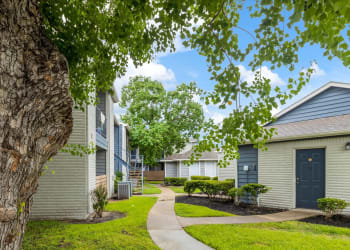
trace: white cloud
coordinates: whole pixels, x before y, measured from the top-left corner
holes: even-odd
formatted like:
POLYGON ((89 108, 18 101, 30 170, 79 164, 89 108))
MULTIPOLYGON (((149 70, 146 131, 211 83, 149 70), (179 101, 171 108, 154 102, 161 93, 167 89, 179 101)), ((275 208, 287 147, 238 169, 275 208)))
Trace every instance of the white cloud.
POLYGON ((275 108, 274 107, 271 111, 271 112, 273 116, 277 114, 281 111, 281 108, 279 107, 275 108))
MULTIPOLYGON (((313 70, 313 74, 312 72, 311 78, 323 76, 325 75, 325 71, 321 69, 317 63, 315 62, 313 62, 309 68, 313 70)), ((307 71, 307 69, 303 69, 302 72, 306 73, 307 71)))
POLYGON ((128 84, 130 77, 138 76, 139 75, 149 77, 153 80, 157 80, 163 83, 163 86, 167 89, 171 89, 176 87, 176 78, 174 72, 170 68, 166 68, 164 65, 154 62, 144 64, 136 68, 131 60, 129 60, 126 74, 123 77, 115 79, 114 84, 116 88, 119 95, 121 94, 121 88, 128 84))
POLYGON ((280 78, 278 74, 271 71, 268 67, 264 66, 263 66, 259 69, 255 71, 248 70, 242 65, 238 65, 239 71, 240 69, 241 78, 243 81, 247 81, 249 83, 247 84, 252 84, 254 79, 255 79, 255 73, 261 71, 262 78, 263 77, 269 79, 270 79, 271 86, 272 85, 281 85, 285 84, 283 80, 280 78))
POLYGON ((211 117, 214 121, 216 124, 222 123, 223 119, 224 121, 225 116, 222 114, 218 112, 213 112, 212 116, 211 117))

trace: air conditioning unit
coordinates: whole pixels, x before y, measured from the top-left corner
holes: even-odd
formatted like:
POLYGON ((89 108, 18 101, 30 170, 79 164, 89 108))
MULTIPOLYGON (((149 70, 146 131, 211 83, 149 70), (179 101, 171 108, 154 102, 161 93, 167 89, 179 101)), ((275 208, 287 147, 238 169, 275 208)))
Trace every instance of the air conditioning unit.
POLYGON ((118 182, 118 199, 129 199, 132 195, 132 182, 130 181, 125 181, 123 182, 118 182))

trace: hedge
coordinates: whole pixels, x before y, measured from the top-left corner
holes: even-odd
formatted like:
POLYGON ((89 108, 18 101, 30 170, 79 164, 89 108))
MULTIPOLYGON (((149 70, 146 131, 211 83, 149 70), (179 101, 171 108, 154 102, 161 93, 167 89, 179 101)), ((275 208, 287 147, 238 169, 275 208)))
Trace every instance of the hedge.
POLYGON ((170 185, 173 186, 183 186, 187 180, 187 178, 183 177, 168 177, 164 178, 164 184, 168 186, 170 185))
POLYGON ((191 180, 209 180, 212 179, 208 176, 191 176, 191 180))
POLYGON ((193 181, 188 181, 186 182, 184 187, 184 191, 188 193, 189 197, 197 188, 200 189, 203 193, 207 194, 210 199, 214 198, 218 195, 223 195, 227 196, 230 189, 234 187, 234 182, 230 181, 226 181, 206 180, 191 180, 193 181))

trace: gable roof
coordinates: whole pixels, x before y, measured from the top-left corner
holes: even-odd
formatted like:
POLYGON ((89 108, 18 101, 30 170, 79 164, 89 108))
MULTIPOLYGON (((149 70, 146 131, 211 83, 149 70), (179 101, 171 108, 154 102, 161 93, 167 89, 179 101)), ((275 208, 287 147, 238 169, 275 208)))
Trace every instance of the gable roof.
POLYGON ((277 118, 277 119, 289 112, 295 109, 321 93, 332 87, 345 88, 350 89, 350 84, 346 83, 332 82, 328 82, 328 83, 321 87, 322 88, 317 89, 297 102, 278 113, 273 117, 277 118))
POLYGON ((336 116, 324 118, 302 121, 290 123, 267 126, 265 128, 275 128, 277 132, 277 135, 274 135, 268 142, 278 141, 293 140, 301 139, 322 137, 329 136, 350 135, 350 115, 343 115, 341 116, 336 116))

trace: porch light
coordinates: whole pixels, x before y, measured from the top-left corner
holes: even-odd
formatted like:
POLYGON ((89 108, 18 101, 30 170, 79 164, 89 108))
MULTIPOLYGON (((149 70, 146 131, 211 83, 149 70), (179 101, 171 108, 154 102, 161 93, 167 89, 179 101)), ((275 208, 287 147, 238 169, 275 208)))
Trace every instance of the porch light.
POLYGON ((243 168, 244 171, 248 171, 249 170, 249 166, 248 165, 244 165, 243 168))
POLYGON ((350 142, 348 142, 347 144, 346 142, 345 149, 346 150, 350 150, 350 142))

